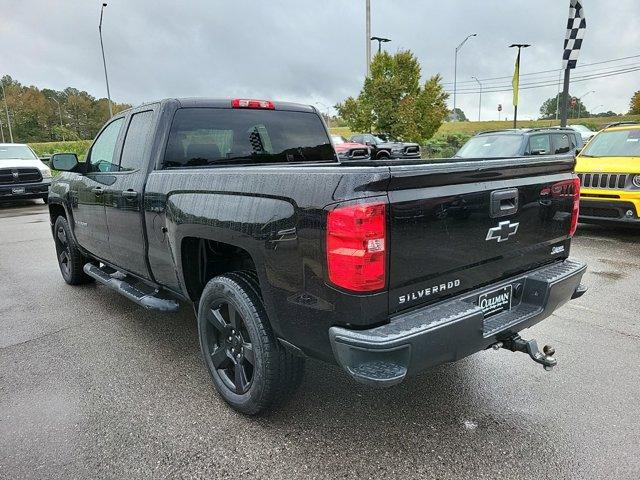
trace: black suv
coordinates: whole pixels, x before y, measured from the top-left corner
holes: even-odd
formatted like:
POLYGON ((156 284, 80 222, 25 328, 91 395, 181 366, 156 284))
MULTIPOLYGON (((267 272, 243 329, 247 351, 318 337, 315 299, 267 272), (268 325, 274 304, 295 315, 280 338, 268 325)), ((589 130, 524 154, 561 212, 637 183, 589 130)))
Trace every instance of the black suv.
POLYGON ((468 141, 457 153, 455 157, 464 158, 496 158, 522 156, 565 154, 572 152, 577 152, 584 146, 580 134, 571 129, 557 128, 531 129, 514 129, 479 133, 468 141))
POLYGON ((403 142, 392 138, 388 135, 384 134, 379 135, 369 134, 359 134, 351 137, 350 142, 363 144, 371 147, 371 156, 375 159, 381 159, 400 158, 405 159, 420 158, 420 144, 403 142))

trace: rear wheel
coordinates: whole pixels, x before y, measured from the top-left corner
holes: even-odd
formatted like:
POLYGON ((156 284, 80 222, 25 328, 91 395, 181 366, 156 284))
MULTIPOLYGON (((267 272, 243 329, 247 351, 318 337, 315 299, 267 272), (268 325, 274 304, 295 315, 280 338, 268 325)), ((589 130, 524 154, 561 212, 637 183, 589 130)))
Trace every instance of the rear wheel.
POLYGON ((44 204, 48 204, 48 195, 46 195, 42 197, 42 199, 44 203, 44 204))
POLYGON ((91 282, 92 278, 87 275, 83 269, 84 265, 88 262, 87 258, 82 255, 73 241, 68 223, 65 217, 59 216, 56 220, 54 226, 54 238, 58 262, 60 270, 65 281, 71 285, 77 285, 91 282))
POLYGON ((218 392, 231 407, 244 414, 254 415, 282 404, 288 399, 300 382, 304 364, 304 360, 291 354, 278 343, 271 329, 254 276, 245 272, 237 272, 213 278, 206 286, 201 297, 198 314, 198 323, 201 348, 205 362, 218 392))
POLYGON ((390 157, 389 153, 385 151, 383 151, 378 154, 377 159, 389 159, 390 157))

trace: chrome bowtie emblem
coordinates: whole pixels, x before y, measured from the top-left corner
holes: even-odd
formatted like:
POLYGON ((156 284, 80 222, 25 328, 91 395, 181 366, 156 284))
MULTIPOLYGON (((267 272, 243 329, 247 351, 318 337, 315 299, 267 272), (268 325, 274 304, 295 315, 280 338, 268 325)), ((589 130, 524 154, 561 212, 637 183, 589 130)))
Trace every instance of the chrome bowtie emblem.
POLYGON ((519 222, 513 223, 509 221, 504 221, 499 223, 497 227, 491 228, 489 229, 486 237, 486 241, 497 240, 498 243, 503 242, 509 240, 509 238, 517 233, 519 226, 519 222))

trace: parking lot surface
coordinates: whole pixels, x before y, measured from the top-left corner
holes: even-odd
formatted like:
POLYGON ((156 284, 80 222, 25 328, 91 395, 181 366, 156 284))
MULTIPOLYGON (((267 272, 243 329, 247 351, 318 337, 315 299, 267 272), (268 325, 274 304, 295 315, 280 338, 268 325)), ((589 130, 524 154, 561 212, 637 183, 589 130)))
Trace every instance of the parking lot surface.
POLYGON ((217 395, 201 360, 193 311, 187 304, 175 315, 148 312, 108 289, 94 285, 74 287, 64 284, 57 266, 46 207, 38 201, 0 207, 0 478, 356 478, 640 478, 640 232, 582 225, 573 243, 572 256, 590 265, 583 281, 591 288, 585 296, 563 307, 549 319, 522 334, 556 346, 559 366, 550 374, 521 353, 485 351, 452 365, 441 366, 389 390, 374 390, 354 383, 337 367, 309 360, 303 385, 290 404, 267 417, 249 419, 231 411, 217 395))

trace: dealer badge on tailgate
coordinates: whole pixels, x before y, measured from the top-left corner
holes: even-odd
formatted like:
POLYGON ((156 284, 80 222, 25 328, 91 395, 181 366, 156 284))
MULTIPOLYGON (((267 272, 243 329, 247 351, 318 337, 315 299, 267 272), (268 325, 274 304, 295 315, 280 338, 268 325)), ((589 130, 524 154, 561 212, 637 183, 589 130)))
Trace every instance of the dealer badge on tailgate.
POLYGON ((478 306, 482 309, 485 319, 511 309, 512 291, 512 285, 507 285, 509 286, 499 288, 499 289, 483 294, 478 297, 478 306))

